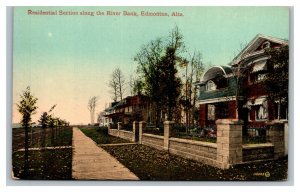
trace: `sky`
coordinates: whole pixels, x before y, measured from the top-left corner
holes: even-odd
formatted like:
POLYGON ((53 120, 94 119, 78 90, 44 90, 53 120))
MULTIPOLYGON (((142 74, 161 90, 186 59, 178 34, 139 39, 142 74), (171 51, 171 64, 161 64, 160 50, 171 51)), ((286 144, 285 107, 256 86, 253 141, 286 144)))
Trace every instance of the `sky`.
POLYGON ((188 51, 192 52, 196 50, 202 53, 203 60, 206 65, 225 65, 231 61, 240 48, 241 43, 250 42, 257 34, 261 34, 289 40, 289 9, 285 7, 18 7, 14 9, 13 50, 13 123, 20 123, 21 117, 17 110, 16 105, 20 100, 20 95, 29 85, 33 95, 38 98, 37 104, 38 108, 37 113, 33 115, 33 121, 37 121, 43 111, 48 111, 54 104, 58 104, 52 114, 75 124, 86 124, 90 122, 90 116, 87 106, 89 98, 93 96, 99 97, 99 102, 96 108, 97 113, 101 111, 112 101, 108 85, 109 78, 114 69, 120 67, 128 81, 130 76, 134 76, 137 65, 133 59, 142 46, 159 37, 166 37, 176 25, 183 35, 185 44, 188 51), (100 16, 78 15, 28 15, 28 10, 37 11, 51 11, 94 12, 100 11, 105 13, 109 11, 119 12, 128 11, 136 11, 140 16, 110 16, 104 15, 100 16), (141 16, 140 11, 159 12, 165 12, 170 15, 166 17, 150 16, 141 16), (172 12, 181 12, 183 16, 171 16, 172 12))

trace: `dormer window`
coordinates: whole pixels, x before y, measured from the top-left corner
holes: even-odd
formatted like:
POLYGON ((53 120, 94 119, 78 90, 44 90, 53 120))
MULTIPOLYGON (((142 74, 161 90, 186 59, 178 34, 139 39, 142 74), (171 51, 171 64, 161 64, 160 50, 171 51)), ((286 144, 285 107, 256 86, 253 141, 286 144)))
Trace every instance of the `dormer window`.
POLYGON ((270 42, 268 41, 264 42, 262 45, 262 49, 265 49, 270 48, 270 42))
POLYGON ((209 80, 206 84, 206 91, 211 91, 216 90, 217 87, 215 83, 211 80, 209 80))

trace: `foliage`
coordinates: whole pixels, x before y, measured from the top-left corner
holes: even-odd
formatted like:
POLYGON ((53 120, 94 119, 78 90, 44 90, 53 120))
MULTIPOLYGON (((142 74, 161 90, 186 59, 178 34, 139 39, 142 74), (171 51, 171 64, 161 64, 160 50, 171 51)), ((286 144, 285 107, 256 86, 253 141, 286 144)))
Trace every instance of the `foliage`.
POLYGON ((266 74, 266 78, 264 81, 266 89, 268 93, 269 99, 273 101, 279 101, 280 103, 284 101, 287 102, 288 100, 288 85, 289 77, 288 79, 289 73, 288 74, 289 66, 289 46, 285 46, 278 49, 269 49, 265 52, 270 56, 270 58, 268 62, 268 69, 272 69, 266 74))
POLYGON ((21 113, 22 117, 21 123, 23 127, 27 128, 30 126, 31 120, 31 115, 35 113, 37 108, 36 103, 38 99, 33 96, 30 91, 30 87, 28 86, 24 92, 21 96, 20 94, 21 100, 17 106, 19 113, 21 113))
POLYGON ((22 125, 25 129, 24 146, 25 148, 24 169, 24 173, 25 175, 28 174, 29 165, 29 161, 28 157, 29 153, 28 152, 29 144, 28 139, 29 141, 28 134, 29 128, 31 121, 31 116, 35 113, 37 108, 36 103, 38 99, 33 96, 30 91, 30 87, 28 86, 21 96, 20 94, 21 100, 17 106, 19 112, 21 113, 22 117, 21 123, 22 125))
POLYGON ((47 128, 49 125, 49 116, 47 112, 43 112, 39 120, 38 121, 40 125, 41 125, 43 129, 47 128))
POLYGON ((142 85, 146 94, 149 98, 154 105, 155 117, 155 122, 157 126, 161 120, 161 113, 163 112, 167 114, 167 119, 172 121, 174 111, 178 103, 178 98, 180 94, 181 81, 177 74, 177 64, 181 63, 183 59, 180 55, 184 48, 183 37, 179 32, 177 27, 171 31, 170 35, 166 39, 160 38, 152 41, 148 44, 142 47, 139 53, 138 52, 134 59, 138 64, 138 71, 142 77, 138 85, 140 91, 142 85))

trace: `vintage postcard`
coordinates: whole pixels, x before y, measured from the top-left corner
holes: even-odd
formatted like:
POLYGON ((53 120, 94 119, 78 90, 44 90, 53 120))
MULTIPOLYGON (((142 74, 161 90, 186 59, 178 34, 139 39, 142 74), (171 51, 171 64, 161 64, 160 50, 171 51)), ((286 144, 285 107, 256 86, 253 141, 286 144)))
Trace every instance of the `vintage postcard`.
POLYGON ((23 180, 109 180, 136 181, 140 180, 161 181, 280 181, 288 179, 288 136, 289 30, 289 7, 15 7, 13 18, 13 67, 12 178, 23 180))

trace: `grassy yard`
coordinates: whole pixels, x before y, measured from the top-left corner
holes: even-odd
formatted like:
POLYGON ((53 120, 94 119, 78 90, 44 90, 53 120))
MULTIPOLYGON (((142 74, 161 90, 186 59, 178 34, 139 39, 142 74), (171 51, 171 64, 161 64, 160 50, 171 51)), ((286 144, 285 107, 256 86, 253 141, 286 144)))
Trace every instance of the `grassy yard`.
MULTIPOLYGON (((16 151, 19 149, 24 149, 24 129, 20 129, 13 132, 13 145, 12 164, 13 168, 14 176, 23 179, 50 180, 71 179, 72 169, 72 148, 64 149, 39 150, 33 151, 34 150, 29 151, 29 173, 26 175, 24 175, 24 161, 25 155, 24 151, 16 151)), ((50 129, 45 130, 45 147, 66 146, 72 146, 72 127, 69 128, 65 128, 53 135, 53 139, 50 129)), ((39 148, 43 146, 43 130, 37 128, 32 136, 30 148, 39 148)))
POLYGON ((219 180, 233 180, 237 181, 250 180, 263 180, 267 181, 278 180, 283 180, 287 178, 287 159, 282 159, 275 161, 262 162, 236 166, 227 170, 223 170, 190 160, 185 159, 174 155, 170 155, 168 152, 162 151, 143 145, 126 145, 122 146, 108 146, 102 147, 133 172, 142 180, 159 180, 163 181, 172 180, 181 181, 192 180, 199 181, 210 180, 214 181, 219 180), (267 174, 269 171, 270 175, 267 174))
MULTIPOLYGON (((269 161, 235 166, 227 170, 223 170, 210 166, 191 160, 185 159, 175 155, 172 155, 165 151, 161 151, 144 145, 139 145, 134 145, 103 146, 104 149, 117 159, 134 173, 142 180, 173 181, 203 181, 207 180, 212 181, 241 181, 245 180, 252 181, 260 180, 264 181, 283 180, 287 179, 287 158, 274 161, 269 161)), ((128 141, 115 137, 107 135, 107 129, 97 128, 80 128, 84 133, 91 138, 98 144, 117 143, 126 143, 128 141)))
POLYGON ((109 135, 108 134, 108 129, 103 127, 88 127, 84 128, 80 128, 80 129, 85 135, 89 137, 98 144, 104 144, 121 143, 130 143, 130 141, 126 140, 116 137, 109 135))
MULTIPOLYGON (((65 127, 67 128, 63 128, 59 131, 54 129, 52 133, 50 128, 48 128, 44 130, 41 128, 34 128, 31 137, 31 133, 29 130, 29 148, 36 148, 43 147, 43 145, 46 147, 63 146, 67 146, 72 144, 72 128, 70 127, 65 127), (45 143, 42 142, 45 140, 45 143)), ((12 134, 12 145, 13 151, 17 151, 19 149, 24 149, 25 131, 25 129, 21 128, 17 128, 19 129, 13 129, 12 134)))
POLYGON ((57 150, 29 151, 29 172, 26 176, 23 174, 24 168, 23 170, 24 162, 24 152, 15 152, 12 157, 13 167, 14 176, 23 179, 47 180, 67 180, 72 179, 72 149, 55 149, 57 150))

